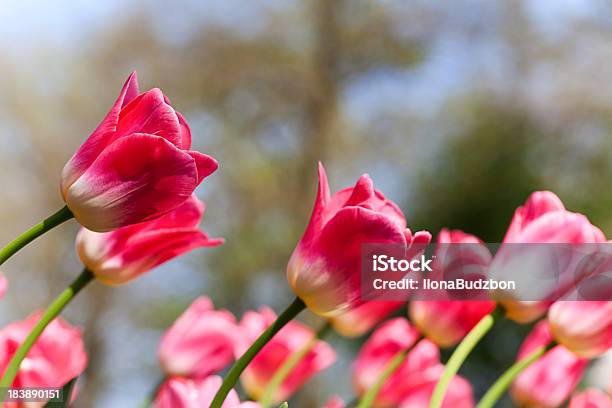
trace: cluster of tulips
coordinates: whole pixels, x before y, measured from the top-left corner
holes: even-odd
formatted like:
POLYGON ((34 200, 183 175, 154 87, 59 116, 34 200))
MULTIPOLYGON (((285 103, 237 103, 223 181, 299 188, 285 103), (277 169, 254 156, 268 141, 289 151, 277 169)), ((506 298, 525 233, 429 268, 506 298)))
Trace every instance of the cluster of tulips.
MULTIPOLYGON (((227 310, 216 309, 209 297, 198 297, 161 338, 158 354, 164 377, 146 401, 157 408, 178 407, 272 407, 285 402, 315 375, 335 363, 335 349, 323 339, 331 329, 348 338, 369 335, 355 359, 351 375, 355 393, 352 402, 331 395, 325 407, 485 408, 493 406, 508 389, 518 406, 557 408, 569 400, 570 408, 612 408, 612 400, 606 392, 594 389, 576 390, 588 363, 612 348, 612 301, 409 301, 364 301, 360 295, 361 246, 365 243, 386 243, 408 247, 430 243, 432 236, 428 231, 412 233, 400 208, 374 188, 372 180, 365 174, 352 186, 331 194, 324 169, 320 164, 318 189, 311 218, 287 265, 287 280, 297 298, 279 315, 267 307, 247 312, 239 320, 227 310), (465 358, 500 318, 534 326, 518 351, 515 364, 499 377, 476 405, 470 381, 456 374, 465 358), (321 318, 321 326, 313 329, 293 319, 306 308, 321 318), (441 362, 440 348, 456 347, 446 364, 441 362), (250 401, 241 401, 235 389, 239 380, 250 401)), ((87 353, 81 332, 58 316, 76 294, 94 280, 109 285, 125 284, 157 266, 195 248, 222 245, 223 238, 211 238, 199 228, 205 205, 194 196, 194 189, 218 168, 215 159, 192 149, 190 127, 158 88, 140 94, 135 74, 131 74, 106 118, 66 164, 61 179, 61 193, 66 206, 1 249, 0 264, 46 231, 74 217, 82 226, 76 240, 76 249, 85 269, 48 308, 0 329, 0 392, 6 397, 7 387, 64 387, 64 403, 68 405, 73 384, 87 366, 87 353)), ((503 243, 606 243, 605 235, 583 215, 567 211, 557 196, 550 192, 535 192, 516 210, 503 243)), ((458 230, 441 230, 435 242, 484 244, 479 238, 458 230)), ((486 266, 495 258, 486 250, 469 257, 486 266)), ((4 406, 44 406, 40 403, 11 401, 4 406)), ((2 293, 7 286, 3 277, 2 293)))

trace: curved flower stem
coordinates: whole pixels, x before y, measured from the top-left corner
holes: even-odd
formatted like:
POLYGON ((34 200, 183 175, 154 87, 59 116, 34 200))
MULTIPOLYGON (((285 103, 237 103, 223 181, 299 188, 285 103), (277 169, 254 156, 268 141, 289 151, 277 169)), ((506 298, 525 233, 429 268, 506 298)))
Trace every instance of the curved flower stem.
POLYGON ((74 217, 72 213, 66 205, 63 208, 31 228, 6 245, 4 248, 0 249, 0 266, 13 255, 29 243, 38 237, 57 226, 74 217))
POLYGON ((7 388, 11 386, 18 371, 21 363, 44 330, 53 319, 58 316, 68 303, 75 297, 77 293, 87 285, 95 277, 88 269, 84 269, 80 275, 74 280, 72 284, 59 295, 44 312, 40 319, 12 357, 5 372, 0 382, 0 399, 2 401, 7 391, 7 388))
POLYGON ((397 353, 389 363, 374 385, 368 389, 355 408, 367 408, 372 407, 375 400, 378 394, 382 388, 385 382, 399 367, 406 358, 412 349, 420 342, 421 338, 418 338, 411 346, 397 353))
POLYGON ((464 338, 454 351, 446 364, 445 369, 434 390, 429 404, 429 408, 440 408, 444 399, 446 392, 451 380, 458 371, 470 353, 478 343, 491 329, 497 317, 497 308, 494 312, 482 318, 479 322, 464 338))
POLYGON ((262 408, 269 408, 273 401, 274 394, 291 372, 316 344, 318 340, 324 337, 328 333, 331 328, 330 322, 326 322, 315 334, 311 340, 306 343, 307 344, 289 357, 274 374, 264 390, 260 403, 262 408))
POLYGON ((220 408, 228 394, 235 384, 243 371, 257 354, 274 336, 281 329, 296 316, 306 307, 303 301, 296 297, 294 301, 279 315, 275 322, 270 325, 239 359, 233 365, 226 376, 220 388, 217 392, 209 408, 220 408))
POLYGON ((514 379, 526 368, 541 357, 549 348, 543 346, 538 348, 526 357, 520 360, 515 363, 497 379, 497 381, 492 385, 481 399, 475 408, 491 408, 505 392, 514 379))

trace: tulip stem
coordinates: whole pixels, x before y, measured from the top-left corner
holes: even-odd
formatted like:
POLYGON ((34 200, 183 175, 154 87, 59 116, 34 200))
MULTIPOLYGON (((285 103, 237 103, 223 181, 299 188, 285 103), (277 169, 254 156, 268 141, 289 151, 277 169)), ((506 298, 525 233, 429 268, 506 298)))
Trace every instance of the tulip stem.
POLYGON ((497 317, 498 308, 492 313, 485 316, 472 329, 464 338, 454 351, 447 362, 444 371, 435 388, 429 404, 429 408, 440 408, 443 402, 446 392, 451 381, 471 352, 479 342, 490 330, 493 326, 497 317))
POLYGON ((0 249, 0 266, 13 255, 25 246, 40 236, 66 221, 74 217, 72 213, 66 205, 64 207, 52 215, 35 225, 31 228, 6 245, 4 248, 0 249))
POLYGON ((261 335, 254 342, 248 349, 233 365, 226 376, 220 388, 217 392, 209 408, 220 408, 228 394, 235 384, 244 370, 257 354, 274 336, 281 329, 290 321, 300 313, 306 307, 304 303, 300 298, 296 297, 295 299, 261 335))
POLYGON ((326 322, 303 347, 291 355, 277 370, 267 385, 260 400, 261 408, 268 408, 272 405, 274 397, 276 391, 292 371, 316 344, 318 340, 324 337, 328 333, 331 328, 330 322, 326 322))
POLYGON ((357 405, 356 408, 367 408, 372 407, 375 400, 386 381, 399 367, 404 361, 412 349, 419 343, 421 339, 417 338, 414 343, 405 349, 397 353, 388 364, 382 374, 378 378, 372 387, 369 388, 357 405))
POLYGON ((73 281, 71 285, 62 292, 48 307, 44 312, 40 319, 17 350, 13 355, 3 376, 0 382, 0 401, 2 401, 8 389, 12 384, 19 370, 21 363, 37 340, 51 321, 59 315, 66 306, 95 276, 89 270, 85 268, 79 276, 73 281))
POLYGON ((476 408, 491 408, 505 392, 514 379, 525 369, 542 356, 551 347, 539 347, 526 357, 514 363, 508 370, 504 372, 488 390, 478 403, 476 408))

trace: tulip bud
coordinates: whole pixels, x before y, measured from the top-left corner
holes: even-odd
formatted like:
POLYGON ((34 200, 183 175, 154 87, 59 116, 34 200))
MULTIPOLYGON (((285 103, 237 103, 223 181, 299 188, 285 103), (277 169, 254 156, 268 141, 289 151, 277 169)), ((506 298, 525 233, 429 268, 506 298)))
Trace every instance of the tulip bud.
POLYGON ((612 301, 557 301, 550 307, 548 317, 553 335, 555 340, 579 356, 587 358, 594 358, 612 348, 612 301))
MULTIPOLYGON (((555 408, 561 405, 572 393, 580 380, 588 363, 587 359, 581 359, 562 346, 555 346, 518 375, 511 387, 511 394, 513 399, 519 406, 529 408, 555 408)), ((553 339, 547 322, 543 321, 536 325, 524 342, 519 351, 517 360, 521 360, 534 352, 537 348, 548 345, 553 339)))
POLYGON ((354 187, 344 189, 331 196, 324 168, 320 163, 318 191, 310 221, 303 236, 292 255, 287 268, 287 278, 292 289, 314 313, 327 317, 333 317, 358 304, 360 293, 360 278, 361 244, 368 243, 409 245, 412 238, 401 210, 391 201, 386 199, 380 191, 374 189, 372 181, 368 175, 363 175, 354 187))
MULTIPOLYGON (((170 377, 163 382, 157 394, 153 405, 156 408, 185 408, 208 407, 212 402, 216 393, 222 384, 222 378, 218 376, 211 376, 204 378, 198 378, 194 379, 178 377, 170 377)), ((238 395, 235 390, 231 390, 221 408, 259 408, 259 404, 252 402, 241 403, 238 395)))
POLYGON ((195 189, 203 180, 217 169, 217 162, 211 157, 195 151, 190 151, 191 141, 190 129, 183 117, 172 108, 169 101, 158 88, 139 94, 135 71, 129 77, 111 110, 99 126, 77 151, 64 167, 61 182, 61 193, 66 204, 80 224, 93 231, 104 232, 125 226, 152 220, 176 208, 189 198, 195 189))
MULTIPOLYGON (((60 388, 74 378, 79 376, 86 368, 88 359, 82 338, 81 330, 72 326, 60 318, 55 318, 45 329, 33 346, 22 363, 18 373, 13 382, 13 386, 18 387, 60 388)), ((11 324, 0 330, 0 372, 4 372, 17 349, 23 342, 40 319, 42 312, 36 312, 23 321, 11 324)))
POLYGON ((223 239, 211 239, 203 232, 198 229, 198 225, 204 213, 204 204, 193 196, 177 208, 161 217, 151 221, 121 228, 111 232, 99 233, 82 228, 77 236, 76 245, 77 252, 82 262, 95 276, 100 281, 107 284, 121 284, 129 281, 165 262, 198 247, 210 247, 219 245, 223 243, 223 239))
POLYGON ((179 376, 203 378, 219 371, 234 360, 234 350, 236 339, 237 327, 235 317, 229 312, 225 310, 214 310, 212 302, 206 297, 199 297, 191 305, 174 323, 167 331, 162 338, 159 349, 159 359, 166 374, 170 376, 175 375, 179 376))
MULTIPOLYGON (((596 227, 592 225, 584 215, 567 211, 560 200, 554 193, 547 191, 541 191, 531 194, 524 206, 517 208, 503 242, 508 244, 519 243, 525 244, 550 243, 567 243, 572 244, 595 243, 606 241, 603 233, 596 227)), ((491 276, 497 280, 515 279, 518 272, 528 275, 530 268, 542 270, 555 263, 554 254, 535 247, 528 255, 520 256, 510 246, 507 250, 503 244, 495 257, 491 266, 491 276)), ((499 302, 504 306, 507 317, 519 323, 526 323, 531 322, 545 314, 551 302, 543 300, 504 299, 499 302)), ((539 297, 547 300, 549 293, 541 293, 539 297)), ((507 293, 505 297, 513 297, 513 293, 507 293)), ((547 292, 545 288, 535 288, 541 291, 547 292)), ((549 290, 556 291, 559 287, 554 287, 549 290)), ((520 251, 529 249, 521 246, 520 251)))
MULTIPOLYGON (((291 356, 300 351, 310 343, 315 336, 313 330, 298 322, 292 320, 280 330, 264 347, 255 357, 244 371, 241 377, 241 382, 248 395, 255 399, 261 399, 268 384, 276 373, 291 356)), ((276 404, 286 400, 314 375, 331 365, 336 360, 336 353, 326 342, 318 340, 287 376, 277 389, 272 399, 276 404)), ((263 307, 259 312, 252 311, 245 313, 239 325, 239 339, 235 352, 236 357, 241 356, 248 348, 276 319, 276 315, 271 309, 263 307)))
MULTIPOLYGON (((485 316, 493 311, 496 303, 488 300, 478 301, 455 301, 451 300, 435 301, 428 301, 418 300, 410 303, 409 311, 411 319, 421 333, 440 347, 450 347, 458 342, 485 316)), ((476 237, 458 230, 450 231, 443 228, 438 237, 438 245, 434 260, 433 270, 443 276, 448 267, 457 268, 477 266, 485 271, 491 260, 491 254, 482 241, 476 237), (439 253, 444 251, 444 257, 439 253)))

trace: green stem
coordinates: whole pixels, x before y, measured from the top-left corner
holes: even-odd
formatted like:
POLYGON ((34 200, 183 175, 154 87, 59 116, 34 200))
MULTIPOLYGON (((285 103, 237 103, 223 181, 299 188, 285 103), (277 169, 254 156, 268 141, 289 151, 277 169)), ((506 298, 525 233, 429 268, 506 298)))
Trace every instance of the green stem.
POLYGON ((362 398, 357 405, 356 408, 368 408, 372 406, 375 400, 386 381, 399 367, 406 358, 412 349, 422 340, 419 338, 409 347, 397 353, 389 363, 381 375, 373 386, 367 390, 366 394, 362 398))
POLYGON ((491 408, 505 392, 514 379, 526 368, 541 357, 549 348, 543 346, 538 348, 526 357, 520 360, 515 363, 497 379, 497 381, 492 385, 481 399, 475 408, 491 408))
POLYGON ((77 293, 91 281, 95 277, 88 269, 84 269, 82 273, 74 280, 72 284, 61 293, 51 304, 45 311, 38 322, 31 331, 12 357, 5 372, 0 382, 0 401, 3 400, 8 388, 12 385, 14 379, 17 374, 21 363, 44 330, 53 319, 58 316, 68 303, 75 297, 77 293))
POLYGON ((314 335, 312 339, 305 344, 302 348, 290 356, 275 373, 267 385, 260 400, 261 408, 268 408, 272 405, 274 396, 276 391, 288 376, 298 364, 316 344, 318 340, 324 337, 328 333, 331 328, 330 322, 326 322, 314 335))
POLYGON ((257 354, 274 336, 282 328, 305 308, 304 302, 300 299, 296 297, 294 301, 279 315, 275 322, 270 325, 239 359, 233 365, 226 376, 220 388, 216 394, 211 404, 210 408, 220 408, 228 394, 234 386, 242 372, 257 354))
POLYGON ((470 353, 479 342, 492 327, 496 319, 496 311, 482 318, 479 322, 464 338, 454 351, 446 364, 445 369, 434 390, 429 404, 429 408, 440 408, 444 399, 448 387, 452 379, 458 371, 470 353))
POLYGON ((43 234, 73 217, 72 213, 66 205, 63 208, 31 228, 6 245, 4 248, 0 249, 0 266, 13 255, 25 246, 43 234))

